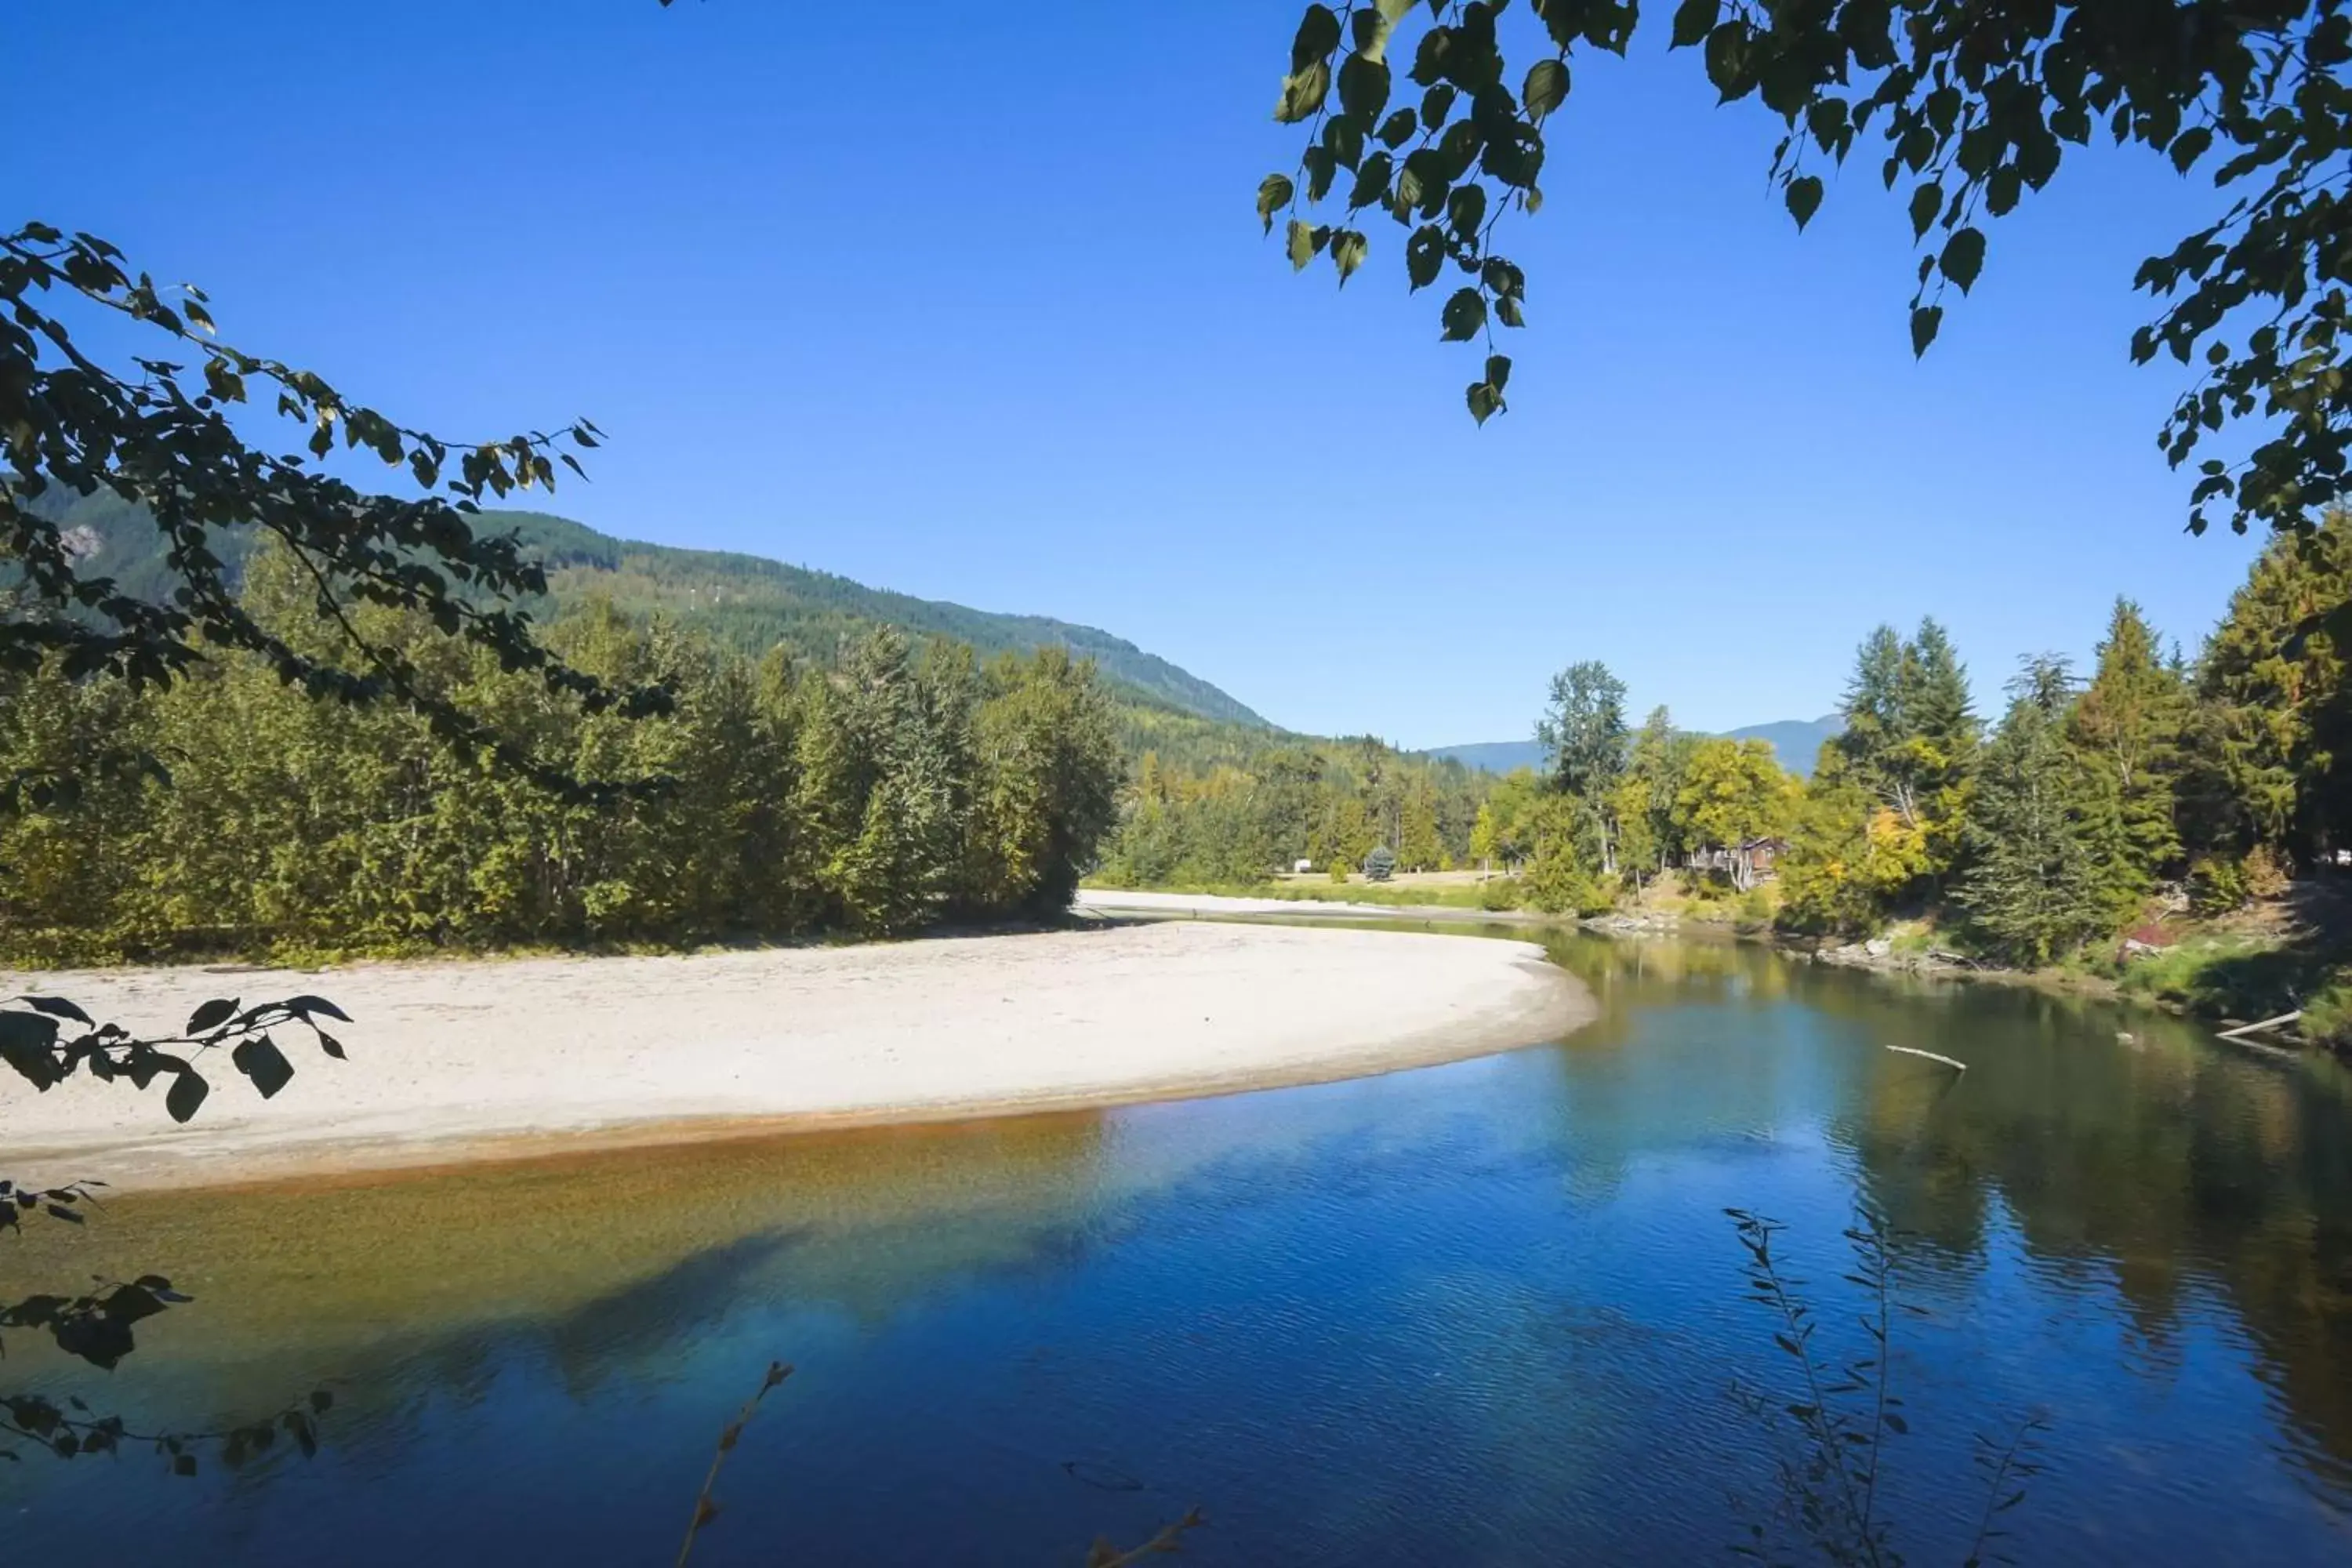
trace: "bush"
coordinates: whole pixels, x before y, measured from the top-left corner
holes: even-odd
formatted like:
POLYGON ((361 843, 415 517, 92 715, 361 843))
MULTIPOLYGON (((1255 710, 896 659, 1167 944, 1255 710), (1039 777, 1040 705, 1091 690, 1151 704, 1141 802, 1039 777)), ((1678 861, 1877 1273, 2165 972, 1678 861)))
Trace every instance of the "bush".
POLYGON ((2305 1037, 2315 1043, 2341 1047, 2352 1040, 2352 978, 2340 972, 2304 1006, 2300 1026, 2305 1037))
POLYGON ((1368 880, 1374 882, 1387 882, 1394 873, 1397 857, 1386 846, 1374 847, 1366 857, 1363 868, 1368 880))
POLYGON ((1515 910, 1522 905, 1523 890, 1520 879, 1516 877, 1490 878, 1480 886, 1478 901, 1481 908, 1489 911, 1515 910))
POLYGON ((2207 916, 2226 913, 2245 904, 2250 894, 2249 880, 2244 861, 2219 855, 2198 858, 2189 868, 2189 890, 2193 912, 2207 916))
POLYGON ((1775 903, 1769 894, 1761 887, 1751 889, 1740 896, 1736 906, 1736 924, 1744 932, 1759 931, 1770 926, 1775 913, 1775 903))
POLYGON ((1344 858, 1334 857, 1329 863, 1328 871, 1328 879, 1335 884, 1345 884, 1349 880, 1350 868, 1344 858))
POLYGON ((2267 847, 2258 846, 2245 857, 2242 865, 2246 894, 2252 899, 2273 899, 2283 895, 2289 886, 2290 879, 2284 865, 2267 847))

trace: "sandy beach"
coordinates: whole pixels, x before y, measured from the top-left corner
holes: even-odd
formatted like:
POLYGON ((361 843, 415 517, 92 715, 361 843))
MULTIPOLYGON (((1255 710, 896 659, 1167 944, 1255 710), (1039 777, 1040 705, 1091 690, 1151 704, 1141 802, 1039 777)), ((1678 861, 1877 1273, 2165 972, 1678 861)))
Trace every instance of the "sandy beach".
POLYGON ((0 973, 0 994, 57 993, 135 1029, 173 1030, 205 998, 324 994, 352 1014, 342 1063, 323 1058, 298 1028, 284 1042, 299 1070, 290 1087, 264 1103, 224 1059, 201 1062, 215 1093, 192 1124, 171 1124, 161 1094, 76 1079, 43 1096, 12 1076, 0 1084, 0 1143, 10 1176, 40 1183, 93 1176, 127 1188, 264 1180, 820 1126, 934 1120, 1104 1105, 1329 1079, 1513 1048, 1563 1037, 1591 1016, 1585 990, 1528 943, 1357 930, 1152 921, 1055 932, 660 957, 573 957, 352 965, 316 973, 142 969, 77 973, 0 973))

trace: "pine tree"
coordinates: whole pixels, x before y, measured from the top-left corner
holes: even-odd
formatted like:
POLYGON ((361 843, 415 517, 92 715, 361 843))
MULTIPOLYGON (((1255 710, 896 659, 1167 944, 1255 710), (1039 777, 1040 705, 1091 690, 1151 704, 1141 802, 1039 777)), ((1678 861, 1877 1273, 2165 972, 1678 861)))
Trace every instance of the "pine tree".
POLYGON ((2159 658, 2157 639, 2136 603, 2118 597, 2105 638, 2098 645, 2095 674, 2074 705, 2069 740, 2102 771, 2114 787, 2132 878, 2142 889, 2179 868, 2183 849, 2177 827, 2175 783, 2189 702, 2178 671, 2159 658))
POLYGON ((1991 947, 2011 962, 2037 965, 2049 963, 2116 929, 2129 907, 2128 868, 2116 789, 2105 771, 2087 764, 2065 743, 2072 681, 2063 658, 2030 658, 2010 688, 2012 700, 1995 737, 1986 748, 1969 827, 1971 863, 1960 887, 1959 900, 1991 947))
POLYGON ((2281 536, 2261 556, 2206 646, 2197 674, 2199 735, 2182 786, 2203 822, 2199 837, 2227 856, 2263 847, 2302 861, 2352 839, 2352 689, 2342 649, 2352 641, 2352 544, 2340 517, 2334 517, 2308 540, 2281 536))

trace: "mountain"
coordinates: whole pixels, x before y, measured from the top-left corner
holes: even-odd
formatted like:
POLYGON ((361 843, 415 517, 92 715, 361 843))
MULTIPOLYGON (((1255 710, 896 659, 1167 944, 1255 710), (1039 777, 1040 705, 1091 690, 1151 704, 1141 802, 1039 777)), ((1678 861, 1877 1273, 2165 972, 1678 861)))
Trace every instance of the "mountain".
MULTIPOLYGON (((1833 714, 1813 721, 1779 721, 1726 731, 1721 738, 1736 740, 1762 739, 1771 745, 1782 768, 1805 779, 1811 777, 1822 742, 1843 731, 1843 717, 1833 714)), ((1512 742, 1480 742, 1434 748, 1423 754, 1435 758, 1457 760, 1467 766, 1502 774, 1521 767, 1540 767, 1545 760, 1543 751, 1533 740, 1512 742)))
MULTIPOLYGON (((557 608, 601 594, 633 613, 662 612, 744 652, 758 654, 779 643, 819 661, 835 658, 843 639, 877 624, 893 625, 917 637, 942 637, 971 644, 982 657, 1057 644, 1093 659, 1121 698, 1170 714, 1268 731, 1268 721, 1221 689, 1101 629, 1036 616, 1000 614, 868 587, 849 579, 747 554, 681 548, 623 540, 564 518, 535 512, 493 510, 480 519, 486 531, 513 530, 541 558, 557 608)), ((102 492, 54 509, 97 568, 142 597, 157 597, 168 588, 161 538, 142 512, 102 492)), ((234 570, 252 546, 250 535, 241 530, 219 534, 215 547, 234 570)))
POLYGON ((601 592, 628 610, 662 611, 750 653, 781 643, 816 658, 832 658, 842 637, 880 622, 920 637, 943 637, 969 644, 983 656, 1058 644, 1093 660, 1113 683, 1151 704, 1203 719, 1269 729, 1265 720, 1221 689, 1104 630, 1042 616, 995 613, 866 586, 845 577, 747 554, 673 547, 617 539, 566 519, 539 513, 496 511, 484 514, 490 527, 513 527, 547 565, 551 591, 560 604, 601 592))
POLYGON ((1770 743, 1782 768, 1794 774, 1811 779, 1822 743, 1843 731, 1843 717, 1833 713, 1813 721, 1779 721, 1727 731, 1725 737, 1735 740, 1761 739, 1770 743))
POLYGON ((1431 749, 1423 754, 1435 759, 1458 761, 1466 766, 1499 774, 1523 768, 1538 768, 1546 760, 1542 748, 1532 740, 1511 742, 1479 742, 1431 749))

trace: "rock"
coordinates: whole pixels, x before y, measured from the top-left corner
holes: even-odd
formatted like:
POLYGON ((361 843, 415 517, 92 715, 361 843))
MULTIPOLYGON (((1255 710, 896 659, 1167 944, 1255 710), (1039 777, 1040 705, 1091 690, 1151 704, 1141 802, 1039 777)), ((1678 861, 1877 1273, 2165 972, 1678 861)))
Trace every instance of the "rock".
POLYGON ((2121 954, 2126 961, 2154 955, 2163 952, 2162 948, 2155 944, 2135 939, 2127 938, 2121 944, 2121 954))
POLYGON ((1870 958, 1885 958, 1892 953, 1893 948, 1891 941, 1882 938, 1869 940, 1864 945, 1864 950, 1870 958))

